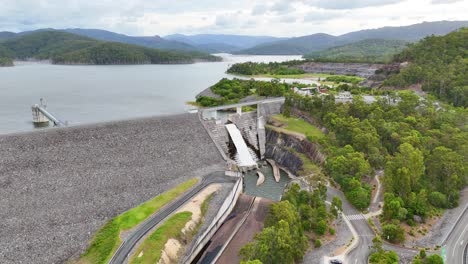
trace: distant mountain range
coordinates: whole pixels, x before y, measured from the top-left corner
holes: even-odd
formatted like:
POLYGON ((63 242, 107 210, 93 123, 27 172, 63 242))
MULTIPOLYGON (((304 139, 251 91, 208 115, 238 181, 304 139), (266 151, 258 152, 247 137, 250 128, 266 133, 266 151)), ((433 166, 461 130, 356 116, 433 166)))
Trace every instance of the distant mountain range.
POLYGON ((322 62, 351 62, 374 63, 385 63, 390 62, 393 56, 403 50, 407 46, 408 42, 403 40, 383 39, 367 39, 331 48, 310 53, 304 55, 304 58, 322 62))
POLYGON ((235 35, 211 34, 185 35, 179 34, 169 35, 163 38, 171 40, 186 43, 198 47, 203 50, 210 52, 230 52, 237 51, 250 48, 259 45, 287 39, 288 38, 280 38, 268 36, 257 36, 235 35))
MULTIPOLYGON (((156 36, 131 36, 98 29, 86 29, 76 28, 59 30, 99 40, 106 41, 118 42, 165 50, 194 51, 213 53, 228 53, 243 54, 266 55, 301 55, 368 39, 384 39, 399 40, 413 42, 432 34, 437 35, 443 35, 453 31, 462 27, 468 27, 468 21, 440 21, 438 22, 426 22, 409 26, 395 27, 386 27, 375 29, 370 29, 357 31, 337 36, 321 33, 298 37, 290 38, 282 38, 267 36, 256 36, 213 34, 185 35, 179 34, 169 35, 164 37, 156 36)), ((35 31, 29 31, 17 33, 9 32, 0 32, 0 42, 20 36, 29 34, 40 31, 51 31, 56 29, 40 29, 35 31)))
POLYGON ((395 27, 386 27, 375 29, 371 29, 352 32, 338 36, 334 36, 322 33, 288 39, 271 43, 262 44, 251 48, 239 51, 236 53, 243 54, 268 55, 300 55, 308 53, 355 42, 367 39, 387 39, 400 40, 412 42, 419 40, 430 35, 444 35, 460 28, 464 27, 468 27, 468 21, 440 21, 438 22, 426 22, 409 26, 395 27))

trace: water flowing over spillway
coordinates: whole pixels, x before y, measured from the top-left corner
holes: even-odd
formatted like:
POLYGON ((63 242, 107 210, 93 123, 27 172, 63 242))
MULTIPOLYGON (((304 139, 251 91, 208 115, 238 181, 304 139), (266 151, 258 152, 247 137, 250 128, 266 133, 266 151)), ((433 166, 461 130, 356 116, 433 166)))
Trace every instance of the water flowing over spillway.
POLYGON ((251 151, 248 147, 243 138, 239 130, 236 125, 232 124, 227 124, 225 126, 236 148, 237 152, 236 158, 238 159, 236 161, 240 167, 254 167, 256 166, 255 155, 252 155, 251 151))

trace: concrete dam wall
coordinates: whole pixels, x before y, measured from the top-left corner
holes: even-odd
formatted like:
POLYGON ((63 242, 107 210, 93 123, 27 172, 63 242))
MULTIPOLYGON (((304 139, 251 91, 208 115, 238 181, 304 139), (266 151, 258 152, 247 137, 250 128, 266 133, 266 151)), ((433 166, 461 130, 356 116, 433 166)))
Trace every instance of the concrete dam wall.
POLYGON ((190 114, 160 117, 106 123, 84 126, 45 130, 36 132, 0 136, 0 220, 0 263, 62 263, 71 257, 83 252, 92 236, 106 221, 127 210, 190 178, 204 175, 214 171, 224 170, 225 163, 196 115, 190 114))

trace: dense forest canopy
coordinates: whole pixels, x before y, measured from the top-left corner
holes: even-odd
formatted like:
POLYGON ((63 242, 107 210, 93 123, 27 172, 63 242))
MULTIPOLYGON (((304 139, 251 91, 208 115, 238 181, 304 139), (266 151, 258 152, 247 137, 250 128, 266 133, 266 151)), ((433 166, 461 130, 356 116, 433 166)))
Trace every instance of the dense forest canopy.
POLYGON ((261 63, 249 62, 232 64, 227 71, 227 73, 234 74, 247 75, 251 76, 252 75, 259 75, 266 74, 279 75, 302 74, 305 72, 301 69, 296 68, 292 68, 289 66, 299 65, 305 62, 302 60, 293 60, 289 61, 278 63, 280 62, 261 63))
POLYGON ((279 82, 278 80, 266 81, 245 80, 237 79, 232 80, 224 78, 210 88, 213 93, 219 96, 219 98, 215 98, 207 96, 201 96, 197 97, 196 102, 200 105, 206 107, 210 107, 229 104, 238 103, 240 99, 253 95, 264 96, 282 96, 291 88, 290 84, 279 82))
POLYGON ((451 103, 456 106, 468 107, 468 28, 461 29, 443 36, 430 36, 419 42, 411 45, 396 56, 394 62, 409 62, 408 66, 404 68, 384 82, 384 85, 401 87, 405 87, 415 84, 421 84, 423 90, 431 93, 439 98, 451 103))
POLYGON ((245 261, 252 261, 257 260, 261 263, 268 264, 280 263, 289 264, 297 263, 301 261, 308 247, 308 241, 312 238, 316 239, 314 244, 317 248, 321 245, 320 238, 328 233, 333 235, 335 231, 330 225, 333 220, 337 217, 337 211, 341 209, 341 200, 337 197, 333 197, 332 205, 328 210, 325 204, 326 194, 326 187, 320 184, 317 189, 311 192, 300 190, 299 184, 293 184, 284 195, 281 202, 272 204, 265 222, 265 227, 260 233, 256 234, 254 240, 241 248, 240 254, 245 261))
POLYGON ((107 42, 95 40, 90 38, 60 31, 43 31, 17 37, 0 43, 0 57, 13 59, 50 59, 53 63, 62 64, 156 64, 183 63, 192 63, 198 60, 211 61, 217 61, 221 58, 204 53, 193 52, 165 51, 133 45, 114 42, 107 42))
POLYGON ((384 169, 385 205, 383 209, 383 235, 393 242, 403 242, 404 233, 399 224, 404 221, 410 225, 414 225, 414 215, 424 219, 432 215, 440 208, 452 208, 458 206, 459 192, 467 183, 468 172, 466 167, 468 155, 468 132, 466 128, 468 113, 466 109, 447 106, 440 108, 432 101, 423 99, 409 91, 400 91, 396 96, 402 101, 394 105, 383 99, 369 105, 356 96, 351 104, 336 104, 333 96, 321 97, 306 97, 295 94, 287 95, 285 114, 291 106, 306 112, 330 131, 326 140, 320 142, 328 156, 325 167, 325 172, 340 184, 346 196, 353 205, 363 210, 370 205, 371 189, 368 183, 375 170, 384 169))
POLYGON ((313 60, 319 62, 329 62, 372 63, 385 63, 390 62, 393 56, 404 49, 408 42, 401 40, 375 39, 367 39, 338 47, 334 47, 326 50, 309 53, 303 56, 304 58, 313 60))

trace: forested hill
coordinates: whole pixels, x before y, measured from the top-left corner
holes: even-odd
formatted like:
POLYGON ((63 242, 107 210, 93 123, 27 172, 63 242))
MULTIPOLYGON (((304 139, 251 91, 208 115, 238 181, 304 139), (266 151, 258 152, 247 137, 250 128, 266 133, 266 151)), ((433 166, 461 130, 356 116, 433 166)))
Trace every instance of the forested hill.
POLYGON ((19 59, 48 59, 57 64, 95 64, 99 65, 114 64, 167 64, 190 63, 198 61, 216 61, 221 60, 221 58, 204 53, 197 52, 165 51, 133 45, 114 42, 108 42, 100 41, 86 37, 59 31, 41 31, 17 37, 0 43, 0 58, 19 59))
POLYGON ((463 28, 459 30, 443 36, 430 36, 419 42, 411 45, 399 54, 395 56, 394 62, 409 62, 408 66, 402 69, 384 82, 384 85, 401 87, 405 87, 415 84, 421 84, 423 90, 433 94, 439 98, 447 101, 457 106, 461 106, 468 107, 468 28, 463 28))
POLYGON ((391 62, 393 55, 394 55, 402 51, 406 46, 408 42, 401 40, 373 39, 368 39, 353 43, 327 49, 328 50, 314 52, 304 55, 304 58, 309 59, 313 59, 314 61, 325 62, 347 62, 382 63, 391 62))
POLYGON ((242 50, 236 53, 243 54, 266 55, 301 55, 330 48, 352 43, 367 39, 379 39, 402 40, 412 42, 419 40, 430 35, 444 35, 460 28, 468 26, 468 21, 438 21, 436 22, 425 22, 408 26, 396 27, 387 27, 363 30, 352 32, 338 36, 334 36, 322 33, 292 38, 285 40, 262 44, 248 49, 242 50))

